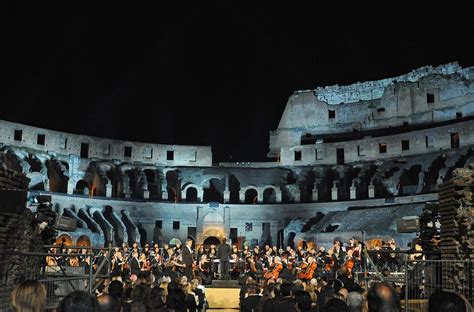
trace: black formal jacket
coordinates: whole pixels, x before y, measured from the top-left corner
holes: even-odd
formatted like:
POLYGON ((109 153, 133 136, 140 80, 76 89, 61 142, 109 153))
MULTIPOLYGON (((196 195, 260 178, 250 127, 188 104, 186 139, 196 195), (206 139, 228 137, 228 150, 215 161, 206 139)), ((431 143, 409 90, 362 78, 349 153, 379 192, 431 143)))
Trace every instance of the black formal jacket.
POLYGON ((222 243, 218 245, 217 256, 217 258, 221 261, 229 261, 229 259, 231 252, 231 246, 226 243, 222 243))
POLYGON ((188 267, 192 266, 193 262, 194 262, 193 257, 192 251, 191 253, 186 245, 185 244, 182 248, 182 260, 184 264, 188 267))

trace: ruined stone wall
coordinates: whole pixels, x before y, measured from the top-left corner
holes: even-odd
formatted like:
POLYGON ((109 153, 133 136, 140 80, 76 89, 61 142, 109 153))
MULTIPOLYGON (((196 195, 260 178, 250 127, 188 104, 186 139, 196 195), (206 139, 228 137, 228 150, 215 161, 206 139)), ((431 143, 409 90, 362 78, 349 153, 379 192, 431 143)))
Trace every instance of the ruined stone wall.
MULTIPOLYGON (((9 202, 10 198, 7 193, 6 188, 3 188, 2 198, 0 198, 2 209, 0 212, 0 252, 14 251, 27 252, 43 252, 43 242, 39 233, 36 231, 33 213, 29 209, 19 208, 18 203, 13 201, 9 202)), ((0 257, 0 307, 4 307, 9 301, 9 293, 14 285, 27 278, 35 277, 40 270, 43 258, 37 257, 31 257, 15 255, 11 256, 2 254, 0 257)), ((26 200, 26 194, 25 181, 25 177, 13 171, 0 168, 0 180, 3 186, 10 185, 11 192, 20 192, 21 187, 24 191, 24 197, 26 200)), ((22 206, 26 205, 25 201, 22 206)))
POLYGON ((305 91, 298 91, 290 97, 278 127, 276 131, 270 132, 270 148, 269 157, 279 157, 278 148, 299 145, 302 137, 307 134, 315 135, 330 133, 341 133, 399 126, 405 123, 412 124, 429 123, 455 119, 459 112, 463 116, 469 116, 474 114, 474 68, 461 69, 457 64, 450 70, 450 64, 422 71, 423 75, 413 75, 413 80, 399 77, 341 87, 338 86, 305 91))
POLYGON ((466 121, 455 124, 422 130, 415 131, 394 135, 375 137, 365 137, 364 139, 330 143, 320 143, 309 145, 300 145, 289 147, 281 148, 280 157, 280 163, 283 165, 293 166, 304 165, 317 165, 334 164, 337 160, 336 154, 337 149, 344 149, 344 155, 345 163, 349 163, 387 159, 397 157, 403 157, 426 154, 441 150, 451 150, 451 133, 458 133, 460 140, 460 147, 466 147, 474 144, 474 121, 466 121), (406 151, 402 149, 402 140, 408 141, 409 147, 406 151), (379 148, 379 144, 386 144, 386 151, 382 154, 379 148), (301 160, 295 160, 295 151, 301 151, 301 160))
POLYGON ((89 136, 72 134, 39 128, 0 120, 0 144, 17 146, 25 149, 29 148, 45 152, 56 154, 81 156, 81 144, 88 144, 88 158, 96 158, 114 160, 119 160, 123 162, 150 164, 185 166, 212 166, 212 154, 211 147, 203 146, 166 145, 136 142, 113 140, 89 136), (125 153, 125 147, 131 148, 131 154, 128 158, 125 153), (168 152, 173 152, 173 159, 169 160, 168 152), (17 131, 17 139, 21 140, 15 140, 15 131, 17 131))

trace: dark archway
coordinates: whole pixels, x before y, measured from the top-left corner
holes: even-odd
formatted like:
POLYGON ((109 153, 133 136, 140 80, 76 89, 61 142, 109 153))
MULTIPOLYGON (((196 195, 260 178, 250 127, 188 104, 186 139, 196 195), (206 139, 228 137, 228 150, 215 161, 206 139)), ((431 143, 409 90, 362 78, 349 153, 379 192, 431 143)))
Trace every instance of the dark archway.
POLYGON ((197 189, 194 187, 188 187, 186 191, 186 201, 189 202, 197 202, 198 200, 197 193, 197 189))
POLYGON ((75 191, 74 189, 74 194, 87 195, 89 195, 90 189, 90 184, 87 180, 83 179, 81 180, 79 180, 76 184, 75 191), (84 191, 87 187, 87 194, 84 193, 84 191))
POLYGON ((275 189, 271 188, 268 188, 264 190, 263 197, 263 203, 265 204, 276 203, 276 193, 275 189))
POLYGON ((295 244, 294 239, 296 235, 296 233, 295 232, 291 232, 290 231, 289 236, 287 240, 287 246, 289 246, 293 249, 295 249, 295 244))
POLYGON ((177 171, 168 171, 167 173, 166 171, 166 176, 168 195, 168 200, 176 201, 180 201, 181 199, 181 195, 179 191, 181 188, 179 177, 177 171), (173 191, 169 192, 171 188, 173 191))
POLYGON ((399 195, 415 195, 418 187, 419 178, 419 174, 421 171, 421 165, 414 165, 408 170, 404 170, 404 171, 401 176, 399 182, 400 187, 399 190, 399 195))
POLYGON ((283 248, 284 248, 284 230, 282 229, 277 232, 277 247, 278 249, 283 248))
POLYGON ((240 202, 239 192, 240 190, 240 183, 237 179, 235 175, 231 175, 229 178, 229 184, 230 198, 229 200, 231 204, 239 204, 240 202))
POLYGON ((148 184, 149 198, 151 199, 155 199, 159 197, 159 190, 157 182, 157 174, 156 170, 147 169, 143 171, 146 177, 148 184))
POLYGON ((218 237, 210 236, 204 240, 203 245, 205 246, 205 250, 206 249, 212 245, 218 246, 221 242, 218 237))
POLYGON ((207 203, 212 202, 216 202, 223 203, 223 196, 224 184, 222 180, 216 179, 211 179, 207 182, 208 184, 209 185, 204 185, 203 188, 203 202, 207 203))
POLYGON ((256 204, 258 200, 258 194, 256 190, 254 189, 248 189, 245 193, 245 203, 248 204, 256 204))
POLYGON ((49 189, 51 192, 66 193, 67 191, 67 183, 69 178, 63 174, 68 172, 68 166, 67 162, 61 162, 55 159, 51 159, 46 161, 47 172, 49 183, 49 189))

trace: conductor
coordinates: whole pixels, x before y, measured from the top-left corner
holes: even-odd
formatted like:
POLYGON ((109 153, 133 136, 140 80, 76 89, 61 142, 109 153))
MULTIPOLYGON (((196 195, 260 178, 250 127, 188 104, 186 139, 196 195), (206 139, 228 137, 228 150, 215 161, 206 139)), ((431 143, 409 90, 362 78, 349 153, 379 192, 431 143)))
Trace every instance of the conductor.
POLYGON ((220 265, 220 279, 225 280, 223 279, 228 279, 229 275, 229 258, 231 251, 230 244, 229 246, 226 242, 226 238, 222 238, 222 242, 218 245, 217 254, 217 258, 219 259, 220 265))

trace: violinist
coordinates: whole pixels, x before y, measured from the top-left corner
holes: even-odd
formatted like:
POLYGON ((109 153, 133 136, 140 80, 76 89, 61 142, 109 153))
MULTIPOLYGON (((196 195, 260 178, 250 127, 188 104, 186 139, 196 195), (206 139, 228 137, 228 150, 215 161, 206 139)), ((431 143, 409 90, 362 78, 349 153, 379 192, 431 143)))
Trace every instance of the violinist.
POLYGON ((111 266, 112 264, 111 274, 110 274, 113 279, 117 279, 121 278, 124 261, 122 254, 118 248, 116 250, 115 248, 113 259, 112 257, 111 266))
POLYGON ((211 282, 211 275, 210 271, 211 265, 207 257, 207 255, 203 254, 200 259, 197 266, 197 275, 201 277, 203 284, 210 284, 211 282))

